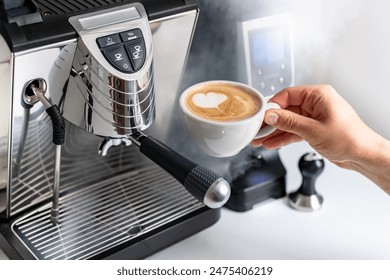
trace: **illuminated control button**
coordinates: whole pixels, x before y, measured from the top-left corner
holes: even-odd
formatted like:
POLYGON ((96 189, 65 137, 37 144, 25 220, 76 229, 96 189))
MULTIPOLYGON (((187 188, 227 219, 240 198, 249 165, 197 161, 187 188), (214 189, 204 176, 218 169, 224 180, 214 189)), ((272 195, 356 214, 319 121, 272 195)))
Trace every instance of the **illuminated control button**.
POLYGON ((259 69, 257 72, 258 75, 261 76, 263 74, 261 70, 259 69))
POLYGON ((134 40, 143 38, 143 37, 142 33, 140 29, 132 29, 134 30, 124 31, 126 32, 121 32, 120 35, 123 41, 126 42, 134 40))
POLYGON ((263 90, 266 86, 264 82, 261 82, 260 85, 263 90))
POLYGON ((134 72, 125 50, 122 46, 118 46, 120 47, 111 48, 107 50, 103 51, 103 53, 112 66, 118 70, 122 72, 128 73, 132 73, 134 72))
POLYGON ((281 77, 279 79, 280 84, 283 84, 284 83, 284 79, 285 78, 281 77))
POLYGON ((282 71, 283 70, 286 68, 285 64, 282 63, 280 67, 281 67, 282 71))
POLYGON ((117 44, 121 43, 121 42, 120 38, 118 34, 113 34, 113 35, 102 37, 97 39, 97 42, 100 48, 103 48, 113 46, 117 44))
POLYGON ((141 69, 145 61, 146 57, 145 43, 142 39, 141 41, 137 41, 133 43, 130 43, 126 44, 126 48, 134 67, 134 70, 137 71, 141 69))
POLYGON ((272 92, 274 92, 276 88, 275 88, 274 84, 273 86, 272 84, 270 88, 272 92))

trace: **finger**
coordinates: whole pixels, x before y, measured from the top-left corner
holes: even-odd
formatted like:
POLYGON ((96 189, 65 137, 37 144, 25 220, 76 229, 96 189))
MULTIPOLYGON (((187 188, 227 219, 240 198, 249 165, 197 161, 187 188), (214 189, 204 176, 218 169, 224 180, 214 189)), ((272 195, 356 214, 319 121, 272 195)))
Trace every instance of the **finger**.
POLYGON ((312 91, 310 87, 298 86, 294 87, 289 87, 282 90, 273 96, 269 101, 269 102, 273 102, 278 103, 281 107, 282 108, 286 108, 292 106, 299 106, 303 104, 303 102, 312 91))
POLYGON ((289 133, 285 133, 280 135, 264 141, 262 146, 267 149, 278 149, 284 146, 288 145, 292 143, 299 142, 303 140, 302 137, 299 136, 294 134, 289 133))
POLYGON ((275 137, 276 137, 282 134, 284 134, 287 132, 280 130, 276 130, 276 131, 269 135, 264 137, 252 140, 251 144, 254 146, 260 146, 264 143, 263 142, 275 137))
POLYGON ((317 94, 320 93, 326 92, 328 96, 335 91, 331 86, 325 85, 316 85, 312 86, 298 86, 286 88, 276 94, 269 101, 279 104, 281 108, 285 109, 294 106, 299 107, 305 111, 312 112, 314 104, 318 103, 318 101, 322 98, 323 94, 317 94))
POLYGON ((304 116, 300 115, 288 110, 278 109, 272 109, 267 111, 265 117, 264 121, 268 124, 277 128, 281 130, 295 134, 305 139, 310 139, 313 135, 314 131, 320 127, 318 121, 304 116))

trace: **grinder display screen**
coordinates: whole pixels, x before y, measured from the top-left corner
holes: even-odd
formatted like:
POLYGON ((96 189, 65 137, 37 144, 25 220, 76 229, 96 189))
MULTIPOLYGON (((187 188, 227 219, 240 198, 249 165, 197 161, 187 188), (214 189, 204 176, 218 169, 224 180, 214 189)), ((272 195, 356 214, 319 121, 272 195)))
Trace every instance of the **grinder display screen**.
POLYGON ((251 34, 250 39, 253 58, 256 65, 269 64, 279 61, 283 60, 285 55, 284 45, 284 34, 283 30, 277 29, 272 30, 261 30, 261 32, 256 32, 251 34))
POLYGON ((292 79, 292 64, 291 33, 289 17, 285 15, 282 15, 277 18, 273 16, 268 18, 260 18, 254 21, 250 21, 243 25, 244 42, 248 81, 251 85, 267 96, 275 93, 285 87, 291 85, 292 79))

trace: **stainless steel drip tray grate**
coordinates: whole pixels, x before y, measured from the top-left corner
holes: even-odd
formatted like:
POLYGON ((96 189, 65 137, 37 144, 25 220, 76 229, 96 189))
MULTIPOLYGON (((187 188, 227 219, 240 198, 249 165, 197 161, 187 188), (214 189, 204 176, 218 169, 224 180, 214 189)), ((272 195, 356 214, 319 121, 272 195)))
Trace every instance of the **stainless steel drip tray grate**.
POLYGON ((60 198, 60 223, 55 226, 49 221, 51 202, 35 211, 23 216, 12 224, 12 230, 37 259, 88 259, 131 240, 199 209, 205 206, 196 200, 178 183, 165 172, 157 166, 152 165, 139 170, 122 174, 67 194, 60 198))

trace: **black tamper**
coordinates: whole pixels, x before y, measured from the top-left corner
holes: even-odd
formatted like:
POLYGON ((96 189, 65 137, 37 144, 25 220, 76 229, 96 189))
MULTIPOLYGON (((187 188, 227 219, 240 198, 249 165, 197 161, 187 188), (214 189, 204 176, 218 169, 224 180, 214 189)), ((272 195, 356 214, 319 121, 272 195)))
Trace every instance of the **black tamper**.
POLYGON ((320 209, 323 203, 323 197, 316 192, 315 185, 316 180, 322 172, 324 168, 324 161, 322 157, 315 153, 311 152, 305 154, 300 158, 298 166, 302 175, 302 184, 298 190, 288 195, 288 202, 291 207, 297 210, 304 211, 314 211, 320 209))

